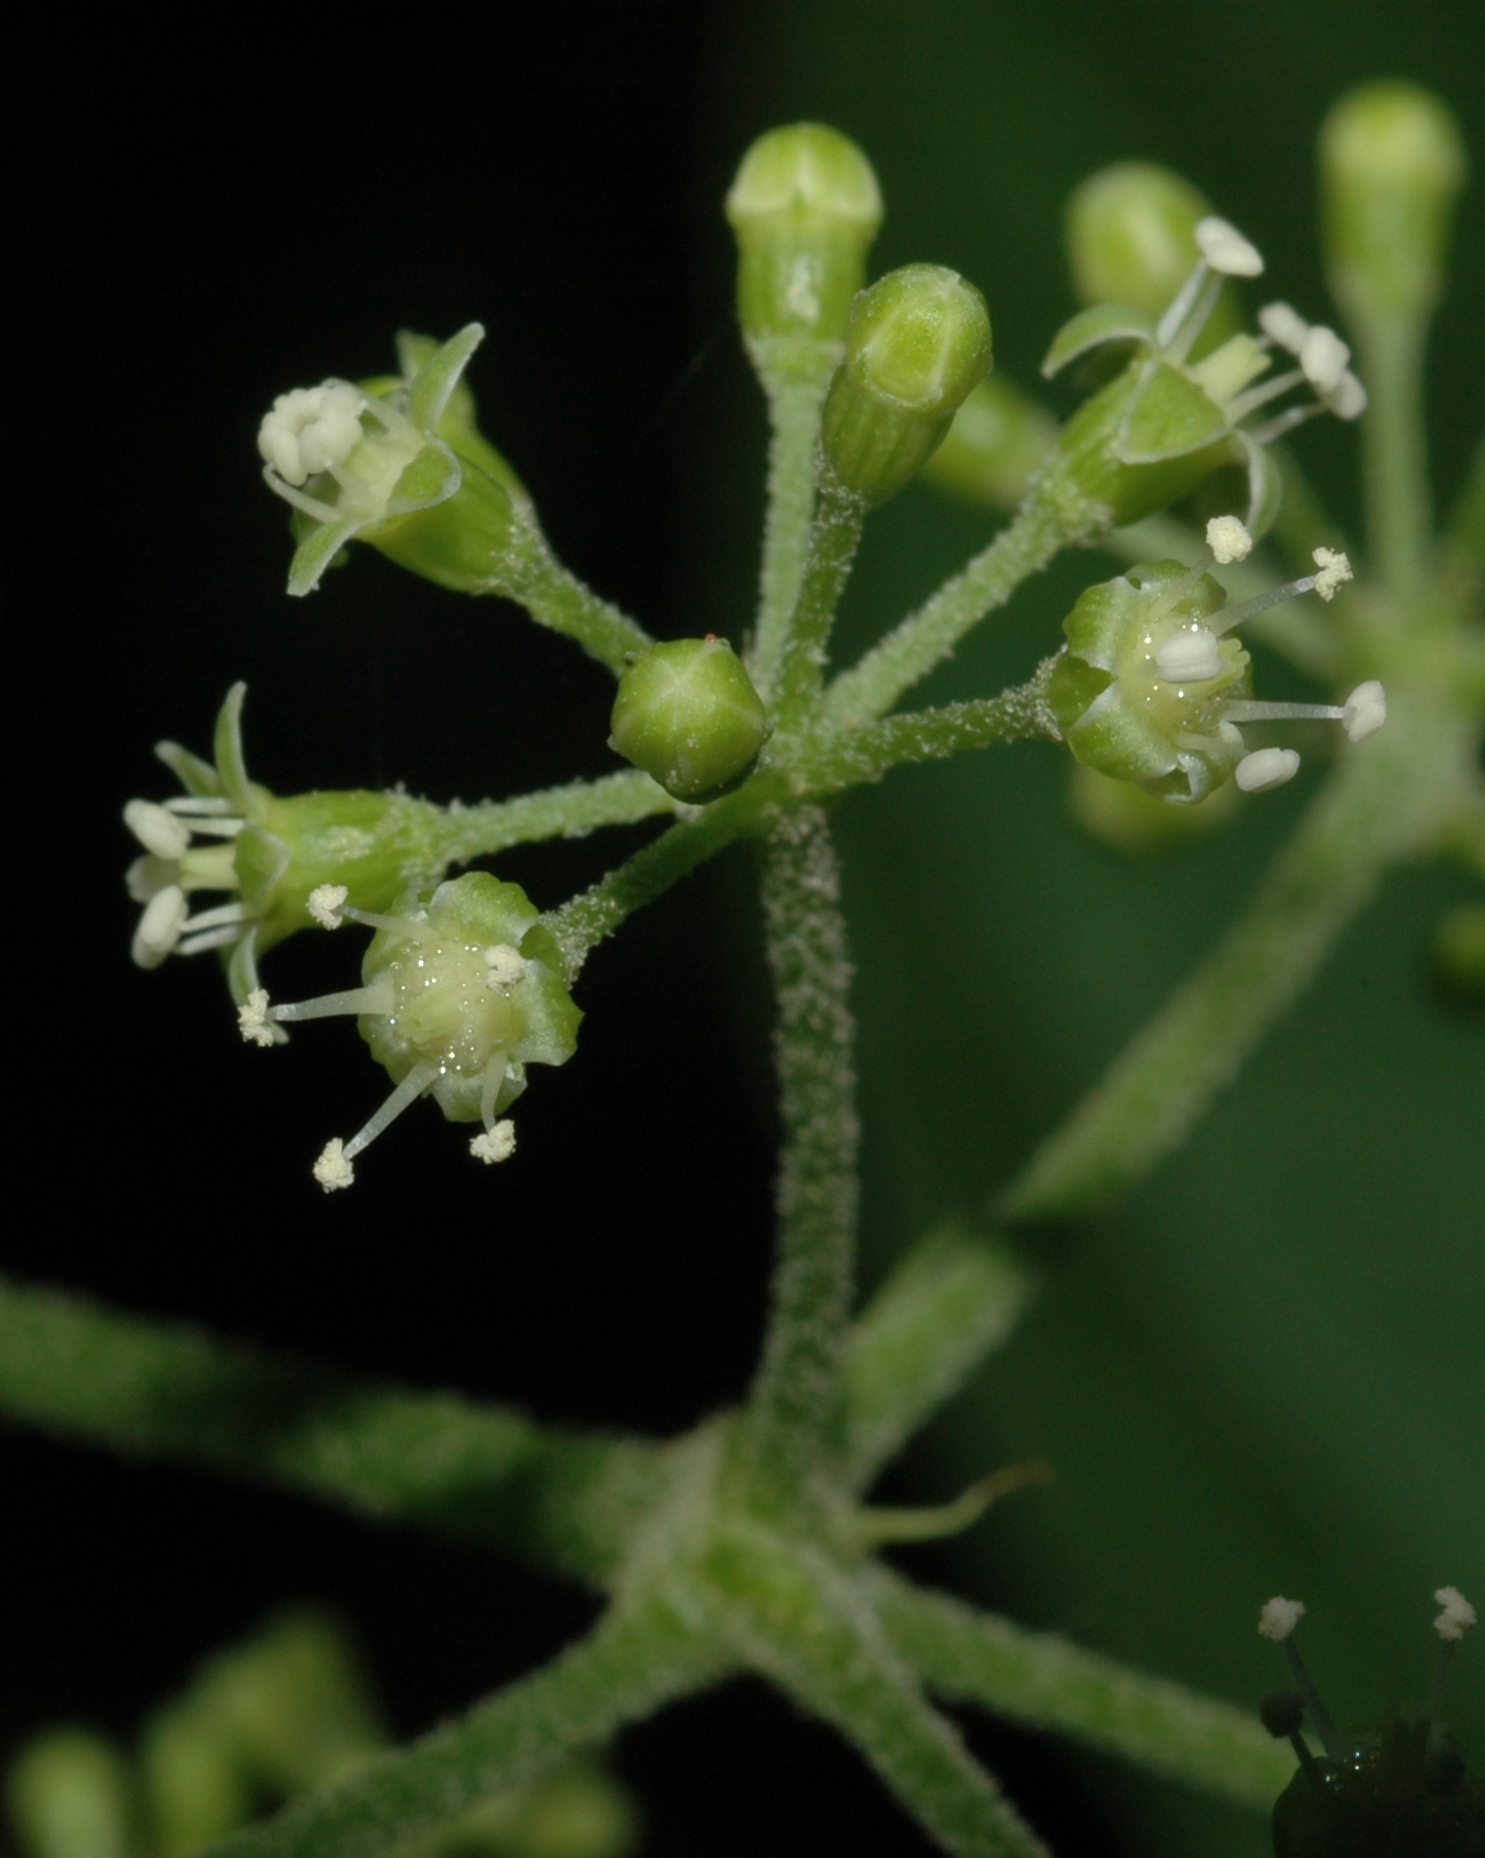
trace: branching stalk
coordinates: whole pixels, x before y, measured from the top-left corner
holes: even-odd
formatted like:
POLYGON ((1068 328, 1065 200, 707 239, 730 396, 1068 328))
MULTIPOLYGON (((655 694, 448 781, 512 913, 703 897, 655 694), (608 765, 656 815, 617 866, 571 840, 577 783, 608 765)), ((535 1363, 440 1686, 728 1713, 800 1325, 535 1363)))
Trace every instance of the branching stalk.
POLYGON ((757 627, 747 661, 754 684, 767 701, 775 681, 806 568, 814 510, 816 458, 821 405, 839 354, 839 343, 816 343, 812 366, 803 365, 803 356, 794 355, 800 366, 777 374, 762 370, 772 426, 757 627))
POLYGON ((602 599, 556 559, 542 538, 522 557, 519 575, 513 586, 500 585, 496 591, 510 594, 541 624, 576 641, 617 676, 623 669, 628 655, 654 643, 645 629, 615 606, 602 599))
POLYGON ((781 660, 776 701, 773 706, 774 723, 782 737, 799 732, 814 712, 822 685, 828 640, 840 598, 860 541, 867 506, 862 498, 842 486, 827 473, 821 486, 810 537, 810 547, 781 660))

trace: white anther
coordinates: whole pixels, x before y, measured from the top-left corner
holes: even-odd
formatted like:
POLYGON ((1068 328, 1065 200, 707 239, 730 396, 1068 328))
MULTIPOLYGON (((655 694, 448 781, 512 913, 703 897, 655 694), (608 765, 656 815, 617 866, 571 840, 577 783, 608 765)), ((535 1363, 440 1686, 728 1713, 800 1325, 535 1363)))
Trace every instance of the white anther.
POLYGON ((145 854, 134 860, 125 873, 126 888, 132 901, 141 904, 148 903, 161 889, 179 882, 180 875, 178 861, 162 859, 152 854, 145 854))
POLYGON ((313 1167, 313 1176, 323 1189, 328 1192, 351 1186, 354 1180, 354 1168, 344 1155, 344 1141, 339 1138, 332 1138, 326 1145, 313 1167))
POLYGON ((1243 792, 1258 793, 1269 791, 1285 784, 1295 776, 1300 766, 1300 756, 1295 750, 1277 747, 1267 747, 1246 755, 1239 763, 1234 773, 1236 784, 1243 792))
POLYGON ((259 453, 287 484, 298 488, 310 477, 345 462, 364 436, 359 417, 367 402, 363 393, 346 382, 327 382, 318 387, 295 390, 277 397, 272 410, 263 417, 258 437, 259 453))
POLYGON ((1206 543, 1219 565, 1228 565, 1246 559, 1253 547, 1252 535, 1242 521, 1233 514, 1211 518, 1206 527, 1206 543))
POLYGON ((497 988, 515 985, 524 980, 528 971, 528 964, 515 947, 507 944, 500 944, 484 948, 483 957, 487 969, 486 980, 488 987, 497 988))
POLYGON ((1276 301, 1263 307, 1258 313, 1259 325, 1271 341, 1298 358, 1312 326, 1286 302, 1276 301))
POLYGON ((158 891, 147 904, 136 929, 131 950, 133 961, 142 968, 151 969, 161 964, 178 944, 190 911, 184 892, 179 885, 171 884, 158 891))
POLYGON ((262 1047, 271 1047, 277 1042, 274 1030, 268 1022, 269 996, 265 989, 258 988, 249 992, 246 1001, 239 1009, 238 1026, 244 1041, 254 1043, 262 1047))
POLYGON ((1198 222, 1194 230, 1195 241, 1204 259, 1213 270, 1225 275, 1249 277, 1261 274, 1265 267, 1261 254, 1234 226, 1218 216, 1207 216, 1198 222))
POLYGON ((1299 350, 1300 365, 1308 381, 1322 396, 1334 392, 1347 370, 1351 352, 1349 346, 1327 325, 1315 325, 1308 330, 1299 350))
POLYGON ((340 912, 348 897, 347 886, 324 884, 313 889, 306 900, 306 907, 313 920, 323 928, 335 930, 342 925, 343 917, 340 912))
POLYGON ((1443 1609, 1434 1622, 1434 1628, 1441 1640, 1450 1643, 1458 1642, 1466 1631, 1477 1624, 1476 1610, 1455 1587, 1447 1585, 1435 1591, 1434 1599, 1443 1609))
POLYGON ((1313 551, 1312 558, 1319 571, 1313 579, 1313 591, 1326 603, 1332 601, 1339 588, 1353 580, 1354 575, 1348 556, 1342 551, 1335 551, 1320 546, 1313 551))
POLYGON ((1367 407, 1368 397, 1364 386, 1353 372, 1346 369, 1333 389, 1321 395, 1327 410, 1342 420, 1352 421, 1360 417, 1367 407))
POLYGON ((1291 1637, 1306 1609, 1303 1603, 1276 1596, 1265 1603, 1261 1610, 1258 1625, 1260 1635, 1276 1643, 1284 1643, 1291 1637))
POLYGON ((1387 719, 1387 703, 1384 687, 1380 681, 1368 680, 1356 688, 1347 699, 1344 707, 1342 721, 1347 735, 1352 742, 1359 742, 1382 728, 1387 719))
POLYGON ((470 1143, 470 1152, 473 1157, 488 1164, 495 1164, 506 1160, 514 1153, 516 1145, 516 1135, 514 1123, 509 1119, 503 1119, 494 1123, 490 1130, 473 1138, 470 1143))
POLYGON ((172 861, 180 859, 189 847, 191 835, 190 829, 163 806, 143 799, 133 799, 126 805, 123 815, 124 823, 148 852, 159 858, 172 861))
POLYGON ((1156 652, 1156 665, 1159 676, 1168 683, 1183 685, 1207 681, 1220 675, 1224 666, 1217 636, 1204 626, 1177 632, 1161 643, 1156 652))

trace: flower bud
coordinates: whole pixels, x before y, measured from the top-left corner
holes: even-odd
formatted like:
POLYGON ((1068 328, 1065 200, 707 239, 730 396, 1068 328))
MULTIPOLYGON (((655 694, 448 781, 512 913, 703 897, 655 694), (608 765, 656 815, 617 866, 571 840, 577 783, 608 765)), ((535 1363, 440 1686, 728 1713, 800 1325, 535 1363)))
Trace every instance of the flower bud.
POLYGON ((644 771, 676 798, 694 802, 712 797, 747 773, 770 732, 766 711, 742 663, 725 640, 711 637, 663 642, 636 656, 622 673, 611 719, 610 747, 644 771))
POLYGON ((915 263, 892 272, 858 296, 851 310, 846 356, 831 385, 823 413, 822 445, 829 464, 843 485, 873 505, 886 501, 906 484, 945 437, 956 411, 991 365, 991 327, 985 301, 977 289, 947 267, 915 263))
POLYGON ((13 1756, 7 1777, 8 1814, 19 1844, 29 1858, 123 1858, 134 1847, 133 1806, 128 1766, 122 1753, 107 1738, 85 1729, 56 1729, 35 1737, 13 1756))
POLYGON ((803 123, 771 130, 754 142, 744 157, 726 201, 726 214, 739 246, 738 304, 744 332, 750 345, 766 344, 770 361, 780 360, 792 341, 839 343, 845 336, 852 299, 864 281, 866 255, 882 220, 882 203, 871 164, 853 141, 823 124, 803 123))
POLYGON ((973 503, 1000 510, 1014 509, 1024 496, 1032 477, 1057 442, 1057 422, 1043 407, 997 374, 980 381, 964 400, 945 437, 924 466, 924 476, 940 488, 973 503))
POLYGON ((1327 254, 1333 292, 1352 317, 1427 314, 1437 297, 1448 246, 1452 208, 1467 171, 1463 147, 1452 116, 1440 100, 1414 85, 1390 81, 1370 84, 1348 94, 1333 107, 1321 131, 1320 154, 1327 254))

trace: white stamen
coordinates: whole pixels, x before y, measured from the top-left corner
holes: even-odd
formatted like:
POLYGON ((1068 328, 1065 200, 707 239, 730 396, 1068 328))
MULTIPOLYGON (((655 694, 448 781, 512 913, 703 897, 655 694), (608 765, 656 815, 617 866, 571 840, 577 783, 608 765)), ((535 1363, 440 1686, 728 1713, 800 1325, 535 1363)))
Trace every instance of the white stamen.
POLYGON ((188 936, 180 941, 174 952, 182 956, 195 955, 234 944, 241 938, 242 930, 239 924, 231 924, 188 936))
POLYGON ((132 958, 142 968, 151 969, 161 964, 177 945, 188 915, 188 907, 184 892, 179 885, 171 884, 158 891, 147 904, 136 929, 131 948, 132 958))
POLYGON ((1258 1623, 1258 1630, 1261 1635, 1275 1643, 1284 1643, 1291 1637, 1306 1609, 1303 1603, 1276 1596, 1265 1603, 1261 1610, 1258 1623))
POLYGON ((1435 1591, 1434 1599, 1443 1609, 1434 1622, 1434 1629, 1445 1643, 1457 1643, 1466 1631, 1477 1624, 1476 1610, 1455 1587, 1447 1585, 1435 1591))
POLYGON ((332 1138, 326 1145, 313 1167, 313 1176, 326 1192, 348 1187, 354 1182, 354 1169, 344 1151, 346 1146, 340 1138, 332 1138))
POLYGON ((198 817, 191 820, 191 831, 202 836, 230 839, 240 834, 247 823, 241 817, 198 817))
POLYGON ((1206 216, 1194 228, 1195 240, 1203 257, 1213 270, 1225 275, 1248 277, 1260 275, 1264 269, 1264 262, 1260 253, 1234 226, 1218 216, 1206 216))
POLYGON ((348 1163, 368 1146, 407 1108, 437 1080, 441 1068, 437 1061, 425 1060, 414 1067, 355 1136, 344 1145, 344 1159, 348 1163))
POLYGON ((1295 776, 1300 766, 1300 755, 1292 749, 1268 747, 1249 754, 1240 761, 1234 773, 1235 784, 1244 792, 1257 793, 1269 791, 1285 784, 1295 776))
POLYGON ((496 1164, 509 1158, 514 1152, 516 1145, 516 1136, 514 1124, 510 1119, 502 1119, 494 1124, 488 1132, 479 1134, 470 1140, 470 1152, 473 1157, 488 1164, 496 1164))
POLYGON ((364 436, 360 420, 366 397, 349 383, 328 381, 319 387, 295 390, 276 397, 273 408, 262 420, 258 437, 259 454, 292 487, 302 486, 308 477, 345 462, 364 436))
POLYGON ((242 902, 221 905, 191 916, 183 925, 183 934, 192 934, 230 924, 237 924, 246 919, 247 909, 242 902))
POLYGON ((249 993, 246 1002, 239 1008, 238 1027, 244 1040, 266 1048, 272 1047, 276 1042, 274 1031, 268 1022, 269 996, 265 989, 257 988, 249 993))
POLYGON ((1158 347, 1166 348, 1184 328, 1210 277, 1210 268, 1205 259, 1199 259, 1178 293, 1164 312, 1157 326, 1156 339, 1158 347))
POLYGON ((183 795, 169 797, 163 804, 168 811, 182 815, 221 816, 232 812, 232 802, 224 797, 183 795))
POLYGON ((1226 719, 1236 724, 1258 722, 1291 721, 1343 721, 1346 713, 1339 706, 1285 702, 1265 702, 1245 700, 1232 700, 1225 704, 1223 713, 1226 719))
POLYGON ((1276 301, 1263 307, 1258 314, 1258 321, 1265 334, 1278 346, 1297 357, 1301 351, 1312 326, 1286 302, 1276 301))
POLYGON ((324 884, 313 889, 306 900, 306 907, 313 920, 324 928, 334 930, 342 925, 343 917, 340 912, 348 897, 347 886, 324 884))
POLYGON ((1253 538, 1241 520, 1233 514, 1211 518, 1206 527, 1206 542, 1218 565, 1228 565, 1246 559, 1253 547, 1253 538))
POLYGON ((528 964, 515 947, 507 944, 488 946, 483 952, 483 959, 487 967, 486 982, 493 989, 517 984, 525 979, 528 971, 528 964))
POLYGON ((1347 699, 1342 714, 1343 726, 1351 742, 1359 742, 1382 728, 1387 719, 1387 704, 1385 690, 1380 680, 1368 680, 1356 688, 1347 699))
POLYGON ((296 1022, 335 1016, 375 1014, 387 1015, 392 1012, 395 1002, 393 990, 388 983, 374 984, 368 986, 340 991, 298 1002, 291 1002, 271 1007, 269 1017, 274 1020, 296 1022))
POLYGON ((1219 676, 1223 668, 1223 662, 1216 634, 1204 627, 1197 627, 1192 630, 1177 632, 1161 643, 1156 652, 1156 665, 1159 676, 1168 683, 1181 684, 1203 682, 1219 676))
POLYGON ((1341 551, 1334 551, 1320 546, 1313 551, 1312 558, 1319 570, 1313 580, 1313 589, 1322 600, 1329 604, 1340 587, 1354 580, 1353 571, 1347 555, 1341 551))
POLYGON ((159 804, 141 799, 133 799, 126 805, 123 815, 125 825, 150 854, 166 860, 179 860, 190 846, 191 830, 159 804))
POLYGON ((145 904, 165 887, 180 883, 180 874, 178 861, 162 859, 152 854, 144 854, 131 863, 125 874, 126 886, 130 897, 135 903, 145 904))
POLYGON ((1352 421, 1360 417, 1367 407, 1368 397, 1364 386, 1355 374, 1347 368, 1333 389, 1322 394, 1326 409, 1342 420, 1352 421))
POLYGON ((1323 396, 1334 392, 1346 372, 1351 352, 1349 346, 1327 325, 1315 325, 1308 330, 1299 352, 1300 365, 1308 381, 1323 396))

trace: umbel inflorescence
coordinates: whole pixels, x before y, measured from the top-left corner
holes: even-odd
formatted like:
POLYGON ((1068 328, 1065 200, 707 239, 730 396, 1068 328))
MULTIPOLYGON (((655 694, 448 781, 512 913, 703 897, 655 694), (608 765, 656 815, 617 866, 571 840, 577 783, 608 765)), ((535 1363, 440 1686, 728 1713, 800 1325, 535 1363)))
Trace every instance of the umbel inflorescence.
MULTIPOLYGON (((1040 1858, 1046 1850, 928 1695, 981 1703, 1253 1805, 1289 1781, 1288 1760, 1245 1714, 923 1590, 877 1558, 881 1545, 954 1531, 1034 1472, 1013 1466, 933 1511, 876 1508, 863 1500, 884 1465, 1010 1329, 1029 1291, 1026 1270, 995 1235, 953 1227, 932 1234, 854 1317, 858 1141, 849 947, 828 805, 904 764, 1036 738, 1112 795, 1121 843, 1171 821, 1220 824, 1225 801, 1311 778, 1319 790, 1249 912, 995 1201, 994 1223, 1067 1227, 1143 1177, 1192 1127, 1390 866, 1448 851, 1485 876, 1484 464, 1442 537, 1433 528, 1418 427, 1418 368, 1463 165, 1448 114, 1421 92, 1384 84, 1341 101, 1322 136, 1328 262, 1347 337, 1276 298, 1243 309, 1265 265, 1255 245, 1174 175, 1124 163, 1075 195, 1068 232, 1079 311, 1052 340, 1044 373, 1065 383, 1065 420, 993 372, 990 311, 974 282, 931 262, 866 279, 882 199, 867 158, 843 135, 811 123, 770 132, 746 153, 725 208, 739 244, 739 320, 773 425, 758 605, 747 637, 656 640, 557 561, 519 476, 482 434, 465 374, 483 332, 398 337, 396 374, 287 390, 264 417, 258 440, 268 487, 293 510, 289 593, 305 597, 360 543, 450 591, 508 598, 612 672, 608 775, 499 802, 443 807, 394 791, 276 795, 246 774, 238 684, 223 705, 210 762, 162 743, 180 795, 129 804, 139 964, 216 951, 245 1044, 272 1066, 299 1021, 350 1016, 391 1085, 359 1132, 325 1141, 312 1172, 326 1192, 350 1186, 367 1146, 419 1097, 431 1096, 485 1164, 516 1152, 513 1106, 540 1067, 575 1056, 585 961, 628 917, 737 840, 756 847, 782 1106, 777 1268, 759 1368, 745 1399, 663 1446, 381 1395, 316 1403, 310 1440, 262 1445, 262 1414, 302 1406, 303 1380, 234 1358, 219 1385, 247 1388, 242 1425, 211 1415, 195 1433, 162 1389, 171 1372, 199 1387, 201 1337, 149 1360, 147 1413, 118 1422, 105 1375, 95 1431, 188 1454, 500 1542, 594 1588, 610 1602, 590 1636, 435 1737, 238 1840, 232 1858, 312 1858, 402 1844, 681 1696, 746 1670, 844 1733, 934 1838, 965 1858, 1040 1858), (919 476, 1008 518, 969 563, 850 665, 832 659, 832 630, 867 518, 919 476), (1013 688, 912 711, 901 700, 1056 555, 1097 546, 1125 567, 1096 569, 1013 688), (522 842, 649 826, 637 850, 572 898, 539 902, 489 870, 458 870, 522 842), (1349 543, 1309 491, 1285 441, 1317 416, 1361 424, 1369 522, 1365 547, 1349 543), (284 1001, 262 963, 302 930, 364 946, 342 989, 284 1001), (1311 679, 1315 702, 1271 702, 1254 690, 1259 642, 1311 679), (1335 765, 1319 780, 1294 744, 1335 765)), ((1302 1762, 1275 1826, 1280 1858, 1477 1852, 1478 1794, 1438 1720, 1442 1691, 1422 1717, 1332 1745, 1312 1685, 1268 1712, 1302 1762), (1405 1777, 1401 1844, 1377 1844, 1377 1776, 1405 1777), (1466 1843, 1419 1842, 1441 1801, 1466 1843), (1327 1748, 1321 1761, 1299 1735, 1304 1712, 1327 1748)), ((25 1410, 79 1430, 77 1377, 116 1341, 105 1317, 49 1309, 67 1387, 25 1410)), ((1462 1597, 1440 1589, 1442 1637, 1467 1624, 1462 1597)), ((1287 1642, 1300 1609, 1273 1602, 1264 1629, 1287 1642)))

